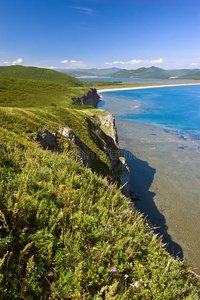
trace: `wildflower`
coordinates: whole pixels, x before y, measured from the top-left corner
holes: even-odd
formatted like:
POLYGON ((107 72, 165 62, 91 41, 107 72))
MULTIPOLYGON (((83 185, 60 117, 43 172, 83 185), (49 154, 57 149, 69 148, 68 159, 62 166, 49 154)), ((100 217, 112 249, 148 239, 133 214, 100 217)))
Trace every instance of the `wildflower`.
POLYGON ((112 185, 112 183, 110 183, 106 191, 107 192, 108 192, 112 185))
POLYGON ((29 196, 28 194, 26 197, 26 200, 30 200, 31 198, 30 194, 29 196))
POLYGON ((29 229, 30 228, 26 227, 22 229, 22 231, 23 233, 29 229))
POLYGON ((135 281, 137 282, 133 282, 131 285, 130 283, 130 286, 138 288, 139 286, 139 282, 135 281))
POLYGON ((70 197, 71 196, 73 192, 72 191, 68 189, 67 192, 67 196, 70 197))
POLYGON ((19 199, 19 194, 17 193, 18 194, 14 194, 14 196, 17 198, 15 199, 19 199))
POLYGON ((114 273, 118 271, 117 270, 115 266, 114 267, 113 265, 112 270, 114 273))
POLYGON ((37 184, 39 187, 42 183, 42 181, 38 181, 40 182, 37 182, 37 184))
POLYGON ((61 189, 65 186, 62 184, 60 184, 59 187, 61 189))
POLYGON ((69 146, 68 142, 67 144, 66 142, 64 145, 64 148, 68 148, 69 146))
POLYGON ((124 276, 125 280, 129 277, 126 273, 124 276))
POLYGON ((17 207, 18 205, 18 203, 14 203, 14 206, 17 207))
POLYGON ((120 220, 122 219, 122 215, 119 216, 120 220))
POLYGON ((91 246, 90 245, 89 240, 86 240, 88 250, 89 249, 90 249, 91 246))
POLYGON ((139 287, 139 282, 135 282, 134 286, 137 288, 139 287))

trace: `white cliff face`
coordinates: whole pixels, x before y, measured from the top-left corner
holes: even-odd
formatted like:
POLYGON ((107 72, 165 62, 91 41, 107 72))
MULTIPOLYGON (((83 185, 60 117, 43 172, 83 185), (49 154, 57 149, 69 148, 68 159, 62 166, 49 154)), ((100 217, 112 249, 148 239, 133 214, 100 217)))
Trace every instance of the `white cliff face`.
POLYGON ((113 114, 109 113, 105 114, 106 113, 102 114, 96 114, 99 119, 101 126, 102 129, 102 125, 106 127, 106 131, 108 131, 108 135, 113 139, 116 145, 118 145, 117 129, 116 128, 115 123, 115 119, 113 114))
POLYGON ((107 142, 109 145, 111 139, 113 143, 112 147, 110 150, 109 156, 111 164, 111 172, 113 181, 117 181, 121 187, 122 185, 123 187, 123 191, 126 196, 129 196, 129 180, 130 174, 128 166, 124 157, 120 149, 119 150, 117 131, 115 124, 115 119, 113 114, 103 111, 103 113, 98 113, 94 115, 99 119, 100 123, 100 128, 106 133, 107 137, 107 142))

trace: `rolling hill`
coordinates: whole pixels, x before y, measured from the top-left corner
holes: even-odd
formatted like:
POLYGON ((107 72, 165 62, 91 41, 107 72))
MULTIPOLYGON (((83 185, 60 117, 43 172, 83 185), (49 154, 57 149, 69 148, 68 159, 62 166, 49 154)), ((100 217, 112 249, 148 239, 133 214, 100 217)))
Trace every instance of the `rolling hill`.
POLYGON ((28 67, 16 65, 17 66, 0 66, 0 76, 8 77, 12 77, 26 79, 39 80, 53 82, 67 85, 72 86, 82 86, 82 83, 77 79, 66 74, 61 73, 53 70, 42 68, 32 67, 28 67))

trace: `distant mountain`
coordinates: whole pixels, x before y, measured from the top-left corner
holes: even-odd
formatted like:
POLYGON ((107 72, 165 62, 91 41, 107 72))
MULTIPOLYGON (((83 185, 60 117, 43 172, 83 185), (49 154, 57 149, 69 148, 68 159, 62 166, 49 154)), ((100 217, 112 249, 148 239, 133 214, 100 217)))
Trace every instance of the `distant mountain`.
POLYGON ((150 79, 148 78, 155 79, 167 79, 171 76, 169 72, 160 68, 158 68, 151 66, 153 67, 147 68, 143 67, 136 70, 128 70, 124 69, 117 72, 112 75, 113 77, 120 78, 139 78, 150 79))
POLYGON ((89 76, 106 77, 112 77, 112 75, 122 69, 118 68, 112 67, 114 68, 99 69, 95 68, 89 69, 56 69, 57 71, 76 77, 85 76, 89 76))
POLYGON ((192 69, 172 70, 166 70, 152 66, 153 67, 147 68, 143 67, 136 70, 130 70, 122 69, 112 75, 112 77, 117 78, 131 78, 152 79, 183 79, 200 80, 200 70, 198 69, 192 69))
POLYGON ((28 79, 45 81, 58 83, 65 84, 71 86, 82 86, 82 83, 77 79, 66 74, 61 73, 56 71, 44 68, 30 67, 16 65, 14 66, 0 66, 0 76, 9 77, 14 77, 24 79, 28 79))
POLYGON ((185 79, 200 80, 200 69, 184 69, 180 70, 175 70, 171 71, 172 73, 170 74, 175 74, 171 76, 177 76, 179 80, 180 79, 185 79))

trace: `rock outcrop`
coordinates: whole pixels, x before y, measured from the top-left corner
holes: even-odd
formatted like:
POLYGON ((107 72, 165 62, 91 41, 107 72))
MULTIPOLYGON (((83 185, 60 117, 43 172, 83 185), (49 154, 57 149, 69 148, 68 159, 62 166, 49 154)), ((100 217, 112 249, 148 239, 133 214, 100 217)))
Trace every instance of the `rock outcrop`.
POLYGON ((100 122, 100 126, 102 129, 104 140, 109 150, 107 150, 109 157, 111 165, 111 173, 113 181, 118 182, 119 186, 123 186, 123 191, 126 196, 130 196, 129 193, 129 179, 130 175, 128 166, 124 157, 121 150, 119 149, 118 140, 117 130, 115 124, 115 119, 113 114, 106 112, 96 113, 96 118, 98 118, 100 122))
POLYGON ((74 104, 79 105, 90 105, 96 107, 98 102, 100 101, 100 97, 97 93, 97 90, 93 88, 91 88, 85 95, 78 97, 73 97, 72 99, 74 103, 74 104))
MULTIPOLYGON (((52 151, 59 152, 61 151, 58 146, 58 141, 62 136, 77 147, 79 155, 79 159, 82 161, 83 165, 90 167, 94 170, 98 170, 101 174, 109 175, 112 179, 112 181, 123 187, 122 190, 125 195, 129 197, 129 169, 126 163, 126 161, 120 149, 119 149, 117 132, 114 115, 103 110, 94 110, 94 114, 91 118, 89 113, 88 117, 83 118, 87 125, 87 130, 91 139, 100 151, 97 151, 88 147, 87 143, 83 136, 80 138, 71 128, 65 127, 60 127, 57 131, 57 133, 52 133, 46 130, 43 133, 37 134, 36 139, 44 149, 48 149, 52 151), (102 157, 101 158, 102 153, 109 163, 107 165, 102 157), (103 174, 103 168, 105 172, 103 174)), ((96 106, 100 98, 97 93, 96 89, 91 89, 87 94, 81 97, 72 99, 78 105, 89 105, 96 106)))

